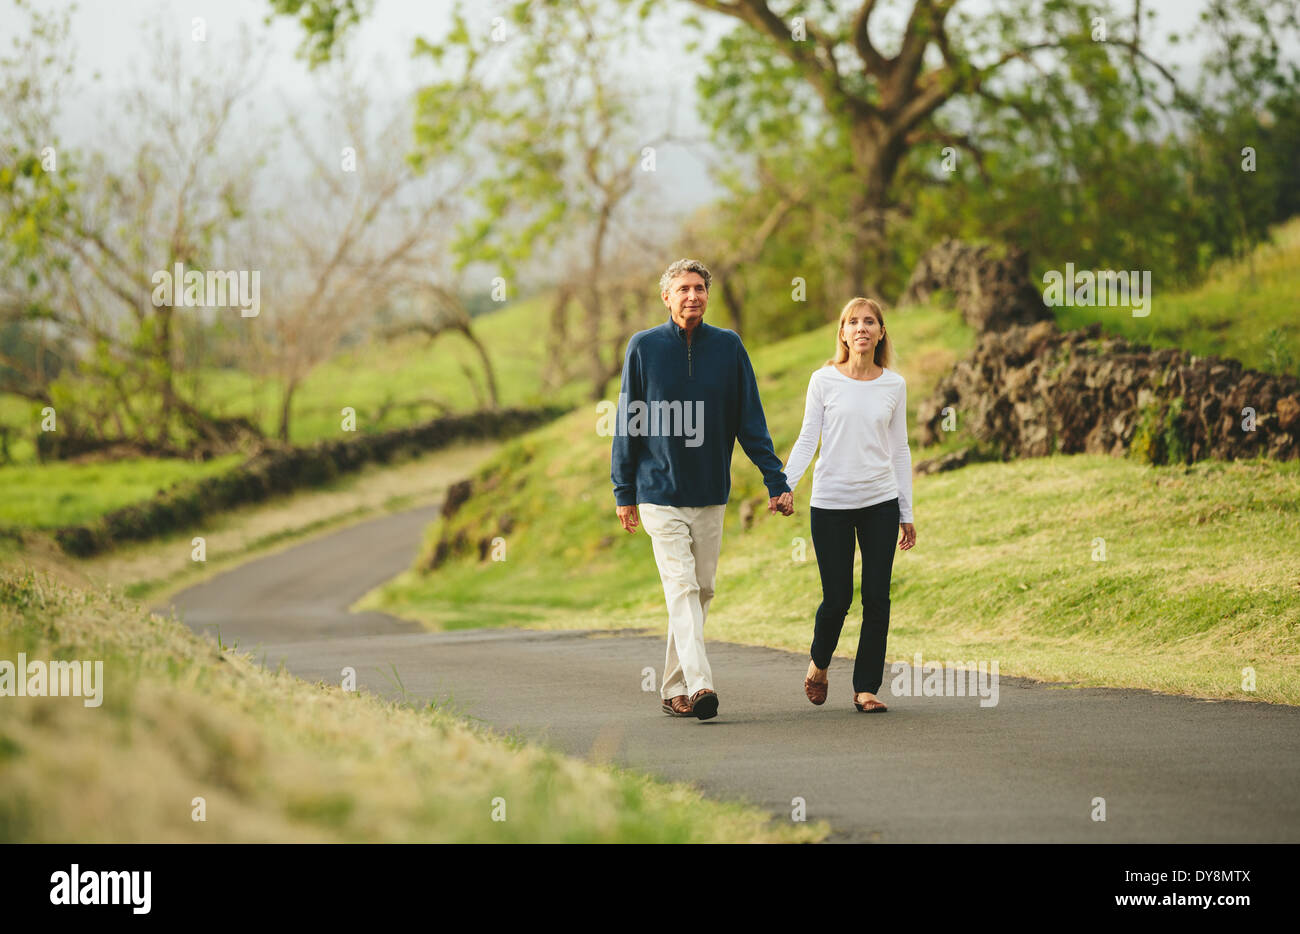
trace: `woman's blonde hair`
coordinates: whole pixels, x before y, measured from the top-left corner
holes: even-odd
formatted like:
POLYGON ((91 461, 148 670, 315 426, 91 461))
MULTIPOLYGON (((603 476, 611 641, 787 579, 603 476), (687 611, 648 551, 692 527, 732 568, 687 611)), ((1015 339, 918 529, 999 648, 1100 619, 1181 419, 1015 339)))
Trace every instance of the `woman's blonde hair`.
MULTIPOLYGON (((856 296, 844 306, 839 317, 835 341, 836 345, 835 355, 826 361, 827 366, 846 362, 849 358, 849 347, 842 337, 842 330, 849 315, 857 311, 870 310, 884 329, 885 325, 883 310, 879 303, 871 299, 856 296)), ((888 333, 884 332, 873 353, 873 359, 876 364, 883 367, 889 366, 893 360, 892 347, 888 333)))

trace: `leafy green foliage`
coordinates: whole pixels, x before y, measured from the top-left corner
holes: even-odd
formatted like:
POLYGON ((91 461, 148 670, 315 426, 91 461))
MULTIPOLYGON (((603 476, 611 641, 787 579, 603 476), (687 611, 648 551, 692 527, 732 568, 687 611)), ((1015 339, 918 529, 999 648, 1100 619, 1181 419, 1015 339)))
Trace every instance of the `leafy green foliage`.
MULTIPOLYGON (((886 178, 888 237, 875 256, 874 283, 886 296, 898 293, 918 255, 943 237, 1009 242, 1027 249, 1036 272, 1073 262, 1079 268, 1145 269, 1164 290, 1199 282, 1217 256, 1248 256, 1272 224, 1300 210, 1294 178, 1300 169, 1296 68, 1278 50, 1297 33, 1295 5, 1276 0, 1234 0, 1212 3, 1205 19, 1218 45, 1205 61, 1195 90, 1148 60, 1139 36, 1150 39, 1150 21, 1141 33, 1111 3, 1002 4, 986 16, 956 18, 945 25, 944 65, 959 92, 909 135, 895 174, 886 178), (1257 171, 1243 172, 1243 146, 1256 149, 1257 171), (1099 16, 1109 25, 1105 42, 1095 30, 1099 16), (988 63, 1004 59, 1010 64, 994 72, 988 63), (941 164, 948 146, 953 167, 941 164)), ((809 196, 766 245, 760 261, 738 271, 751 298, 746 314, 757 340, 783 333, 786 321, 807 319, 787 298, 792 276, 807 277, 809 300, 827 317, 852 285, 841 279, 858 246, 851 231, 861 204, 854 191, 882 180, 864 176, 852 156, 852 124, 796 61, 790 40, 771 37, 746 22, 724 37, 707 57, 708 70, 699 83, 701 111, 719 145, 736 154, 738 166, 759 166, 763 172, 734 171, 711 234, 722 244, 740 238, 774 196, 765 180, 805 179, 809 196)), ((878 106, 882 89, 851 43, 851 16, 806 3, 771 4, 778 15, 815 17, 824 44, 834 49, 845 96, 878 106)), ((902 38, 874 33, 880 49, 902 38)))
POLYGON ((356 26, 371 7, 373 0, 268 0, 274 15, 296 17, 305 34, 299 51, 314 68, 329 61, 349 30, 356 26))

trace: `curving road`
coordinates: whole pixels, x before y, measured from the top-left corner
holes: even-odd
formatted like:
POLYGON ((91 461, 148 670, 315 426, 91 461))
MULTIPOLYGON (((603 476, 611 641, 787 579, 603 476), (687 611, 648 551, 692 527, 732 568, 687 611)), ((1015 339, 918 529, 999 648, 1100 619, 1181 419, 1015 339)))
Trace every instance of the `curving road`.
POLYGON ((977 697, 891 698, 888 714, 861 715, 849 705, 850 660, 832 662, 828 703, 815 709, 802 694, 806 655, 714 642, 708 647, 722 706, 718 719, 705 722, 670 718, 660 712, 658 694, 642 692, 642 669, 662 667, 664 633, 546 632, 494 629, 432 633, 379 613, 351 614, 345 609, 362 594, 408 566, 436 509, 432 507, 365 522, 254 561, 176 595, 170 603, 197 632, 213 632, 308 680, 339 681, 343 667, 355 667, 360 688, 397 698, 394 669, 411 701, 442 700, 468 716, 578 755, 613 761, 675 780, 692 781, 713 797, 742 798, 788 819, 801 798, 808 818, 829 820, 836 841, 927 842, 1300 842, 1300 708, 1248 702, 1211 702, 1134 690, 1068 689, 1003 676, 997 707, 981 708, 977 697), (1106 821, 1093 821, 1094 798, 1105 799, 1106 821))

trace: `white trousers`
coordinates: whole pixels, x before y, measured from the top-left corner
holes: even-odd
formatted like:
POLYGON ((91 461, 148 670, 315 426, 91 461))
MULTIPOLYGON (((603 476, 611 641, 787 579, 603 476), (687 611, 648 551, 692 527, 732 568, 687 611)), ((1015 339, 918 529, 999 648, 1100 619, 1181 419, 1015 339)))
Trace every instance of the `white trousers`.
POLYGON ((652 541, 654 554, 663 585, 669 620, 665 670, 660 695, 665 699, 684 694, 690 696, 703 688, 714 689, 703 640, 703 629, 713 592, 720 547, 725 506, 679 507, 642 503, 637 506, 641 522, 652 541))

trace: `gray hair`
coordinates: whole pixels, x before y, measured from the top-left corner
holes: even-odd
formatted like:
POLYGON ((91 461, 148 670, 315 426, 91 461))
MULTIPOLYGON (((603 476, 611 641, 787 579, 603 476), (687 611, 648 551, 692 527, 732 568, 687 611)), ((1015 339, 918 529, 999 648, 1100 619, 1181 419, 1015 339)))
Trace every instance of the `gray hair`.
POLYGON ((662 275, 660 281, 660 293, 667 291, 673 279, 691 272, 699 274, 704 280, 706 292, 711 284, 711 275, 708 269, 699 261, 691 259, 680 259, 670 264, 662 275))

